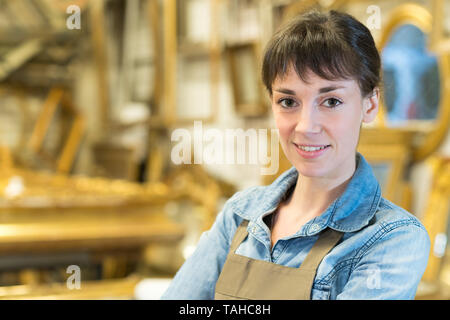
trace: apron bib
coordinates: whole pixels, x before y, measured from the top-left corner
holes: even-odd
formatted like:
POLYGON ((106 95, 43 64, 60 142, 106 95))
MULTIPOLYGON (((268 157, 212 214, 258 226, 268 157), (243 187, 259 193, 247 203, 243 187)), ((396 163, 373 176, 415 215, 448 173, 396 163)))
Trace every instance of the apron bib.
POLYGON ((341 238, 343 233, 327 228, 321 233, 299 268, 287 267, 266 261, 249 258, 241 255, 235 254, 236 249, 247 236, 247 229, 248 221, 244 220, 238 228, 233 238, 227 258, 216 284, 215 293, 215 299, 226 300, 274 300, 278 299, 285 300, 309 300, 313 284, 317 269, 321 261, 338 242, 341 238))

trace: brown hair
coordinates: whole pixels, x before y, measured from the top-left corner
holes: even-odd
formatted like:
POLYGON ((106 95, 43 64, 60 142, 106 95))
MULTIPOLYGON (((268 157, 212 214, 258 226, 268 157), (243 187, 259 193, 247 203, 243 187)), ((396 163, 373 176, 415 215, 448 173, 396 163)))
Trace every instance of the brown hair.
POLYGON ((380 74, 381 62, 379 54, 369 29, 349 14, 332 10, 326 13, 322 13, 315 10, 300 15, 291 20, 278 31, 274 35, 267 45, 264 54, 262 69, 262 80, 270 95, 272 95, 272 85, 276 77, 285 75, 291 63, 302 81, 307 82, 306 74, 309 70, 326 80, 355 79, 358 83, 362 97, 366 97, 376 87, 381 83, 380 74))

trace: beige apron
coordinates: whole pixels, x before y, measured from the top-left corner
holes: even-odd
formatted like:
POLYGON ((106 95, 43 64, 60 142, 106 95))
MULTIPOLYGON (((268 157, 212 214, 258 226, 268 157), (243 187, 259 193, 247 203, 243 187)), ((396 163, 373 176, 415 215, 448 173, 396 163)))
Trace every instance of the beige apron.
POLYGON ((343 233, 327 228, 322 232, 303 262, 299 268, 288 267, 265 261, 250 258, 240 255, 234 253, 242 241, 246 238, 248 221, 244 220, 238 228, 232 241, 228 255, 216 285, 215 292, 215 299, 229 300, 233 299, 270 300, 282 299, 283 300, 309 300, 317 268, 324 257, 338 242, 341 238, 343 233))

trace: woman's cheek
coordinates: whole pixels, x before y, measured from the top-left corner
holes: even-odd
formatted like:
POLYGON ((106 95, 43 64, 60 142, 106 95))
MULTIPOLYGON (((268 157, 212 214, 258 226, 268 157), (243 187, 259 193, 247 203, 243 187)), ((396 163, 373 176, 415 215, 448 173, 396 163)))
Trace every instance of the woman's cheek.
POLYGON ((291 130, 292 125, 291 125, 290 121, 288 121, 281 116, 277 116, 279 117, 275 117, 275 123, 279 132, 280 137, 283 142, 284 142, 290 139, 292 128, 291 130))
POLYGON ((341 141, 341 145, 347 146, 349 148, 354 148, 358 139, 359 133, 359 122, 356 117, 352 118, 344 117, 340 119, 334 119, 329 123, 333 123, 333 127, 331 130, 336 140, 341 141))

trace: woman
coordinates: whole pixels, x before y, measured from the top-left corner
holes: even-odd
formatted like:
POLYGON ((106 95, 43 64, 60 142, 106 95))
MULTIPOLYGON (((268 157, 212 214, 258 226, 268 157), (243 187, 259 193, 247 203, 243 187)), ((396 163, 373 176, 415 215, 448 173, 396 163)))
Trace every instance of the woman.
POLYGON ((380 58, 370 31, 350 15, 334 11, 326 13, 310 12, 297 17, 275 34, 266 48, 262 71, 263 80, 271 98, 273 113, 286 157, 294 165, 269 186, 251 188, 237 193, 227 201, 211 229, 203 234, 195 251, 180 269, 162 298, 171 299, 412 299, 427 264, 430 246, 428 234, 420 222, 411 214, 382 197, 380 187, 364 157, 356 152, 361 126, 374 120, 378 111, 380 74, 380 58))

